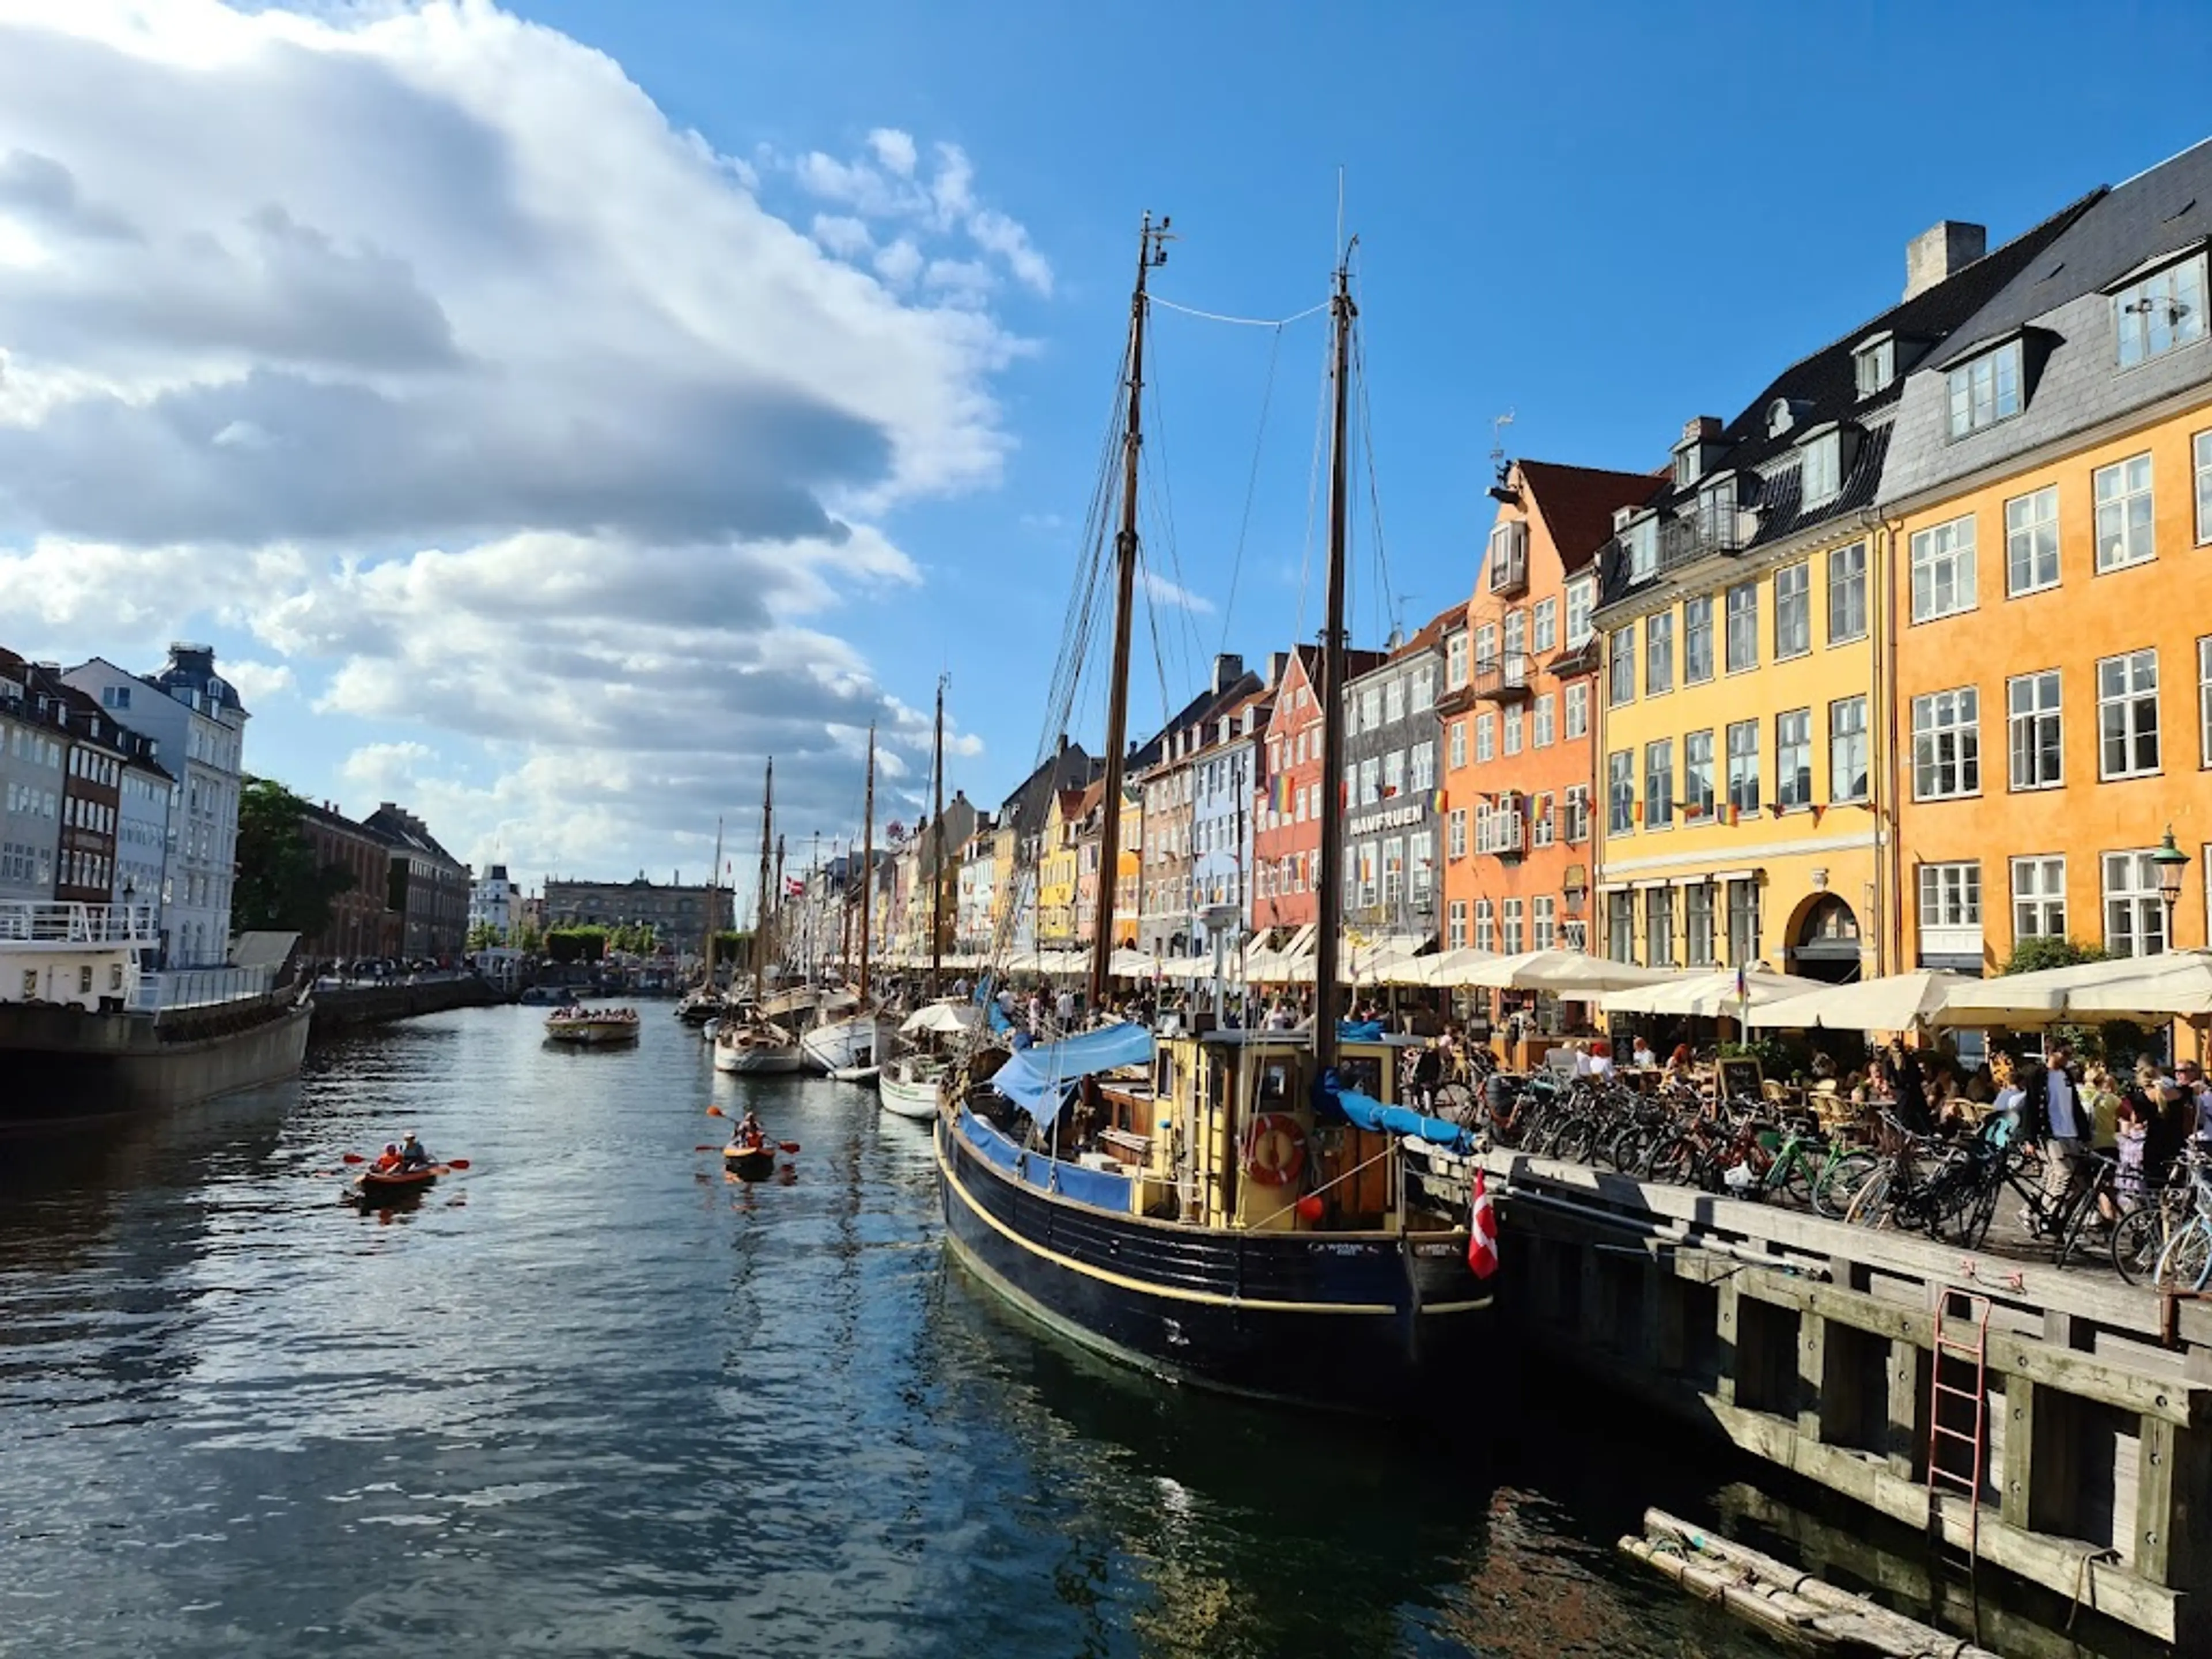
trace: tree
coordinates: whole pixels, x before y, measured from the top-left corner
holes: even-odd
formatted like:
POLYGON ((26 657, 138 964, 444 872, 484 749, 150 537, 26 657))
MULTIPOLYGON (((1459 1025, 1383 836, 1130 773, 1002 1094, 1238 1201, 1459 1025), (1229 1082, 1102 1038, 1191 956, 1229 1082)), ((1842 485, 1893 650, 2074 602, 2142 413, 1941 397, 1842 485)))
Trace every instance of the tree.
POLYGON ((515 937, 515 945, 526 954, 535 956, 544 951, 545 939, 544 931, 535 924, 526 923, 518 931, 515 937))
POLYGON ((2061 936, 2030 936, 2018 939, 2002 973, 2008 975, 2106 960, 2107 952, 2100 947, 2080 944, 2061 936))
POLYGON ((234 926, 240 932, 263 930, 297 933, 307 939, 319 936, 331 927, 332 899, 356 885, 353 874, 337 863, 318 867, 302 824, 308 803, 273 781, 249 777, 241 787, 235 855, 237 871, 233 900, 234 926))
POLYGON ((545 935, 546 951, 550 960, 557 963, 595 963, 604 959, 608 942, 607 930, 599 927, 555 928, 545 935))
POLYGON ((470 929, 465 944, 466 950, 471 952, 480 951, 498 946, 501 942, 498 929, 488 921, 477 923, 470 929))

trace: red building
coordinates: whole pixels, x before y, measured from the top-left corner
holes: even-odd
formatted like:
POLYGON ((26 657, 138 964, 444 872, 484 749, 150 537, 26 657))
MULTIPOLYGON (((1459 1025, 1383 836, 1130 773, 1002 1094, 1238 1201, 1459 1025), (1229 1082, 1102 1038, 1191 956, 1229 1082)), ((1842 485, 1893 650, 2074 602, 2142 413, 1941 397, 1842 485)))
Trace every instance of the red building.
MULTIPOLYGON (((1261 755, 1254 809, 1255 878, 1251 890, 1251 925, 1255 933, 1311 926, 1318 918, 1316 889, 1323 819, 1342 826, 1342 802, 1324 814, 1321 787, 1323 703, 1316 684, 1322 663, 1318 646, 1304 646, 1279 658, 1271 684, 1273 708, 1261 755)), ((1347 681, 1382 663, 1382 653, 1371 651, 1346 652, 1347 681)))

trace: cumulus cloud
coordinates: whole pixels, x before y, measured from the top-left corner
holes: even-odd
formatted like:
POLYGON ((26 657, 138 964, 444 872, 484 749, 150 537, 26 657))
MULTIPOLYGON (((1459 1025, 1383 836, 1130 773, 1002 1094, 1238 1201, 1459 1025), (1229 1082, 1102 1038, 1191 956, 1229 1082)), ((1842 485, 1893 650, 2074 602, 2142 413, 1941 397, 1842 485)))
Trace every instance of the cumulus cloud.
POLYGON ((1139 574, 1144 590, 1154 605, 1201 614, 1213 612, 1215 606, 1212 601, 1150 570, 1143 570, 1139 574))
POLYGON ((222 674, 235 687, 249 711, 261 712, 275 696, 295 688, 295 679, 293 669, 289 665, 266 663, 252 659, 232 657, 223 661, 222 674))
POLYGON ((381 797, 406 789, 443 836, 571 866, 696 836, 777 755, 780 794, 830 829, 857 795, 860 734, 876 721, 895 758, 927 741, 926 719, 890 696, 838 631, 839 608, 875 602, 921 580, 883 525, 902 505, 994 483, 1008 448, 992 380, 1022 345, 988 309, 999 275, 1044 292, 1051 272, 1003 209, 985 204, 966 153, 882 127, 854 159, 763 157, 763 167, 830 209, 790 223, 760 199, 760 170, 677 130, 610 58, 478 0, 286 10, 215 0, 0 0, 0 638, 106 652, 208 617, 261 641, 228 670, 249 696, 422 732, 356 747, 343 776, 381 797))

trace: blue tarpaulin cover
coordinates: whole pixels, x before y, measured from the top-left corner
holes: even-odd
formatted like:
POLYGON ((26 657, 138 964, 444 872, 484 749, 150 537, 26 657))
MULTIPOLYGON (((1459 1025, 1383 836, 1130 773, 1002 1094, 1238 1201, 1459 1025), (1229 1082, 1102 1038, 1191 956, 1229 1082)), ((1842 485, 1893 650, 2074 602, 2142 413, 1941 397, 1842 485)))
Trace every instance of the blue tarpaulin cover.
POLYGON ((1374 1020, 1362 1021, 1341 1020, 1339 1026, 1340 1041, 1359 1042, 1373 1042, 1380 1039, 1383 1034, 1382 1022, 1374 1020))
POLYGON ((960 1117, 962 1133, 989 1161, 1012 1171, 1030 1184, 1093 1206, 1121 1213, 1130 1212, 1132 1183, 1128 1177, 1052 1159, 1047 1154, 1024 1151, 985 1122, 963 1109, 960 1117))
POLYGON ((1336 1103, 1351 1123, 1362 1129, 1416 1136, 1437 1145, 1462 1148, 1468 1144, 1468 1131, 1461 1126, 1422 1114, 1405 1106, 1387 1106, 1356 1090, 1339 1089, 1332 1091, 1336 1103))
POLYGON ((1042 1122, 1056 1117, 1069 1090, 1085 1075, 1150 1061, 1154 1053, 1153 1034, 1146 1025, 1122 1023, 1074 1036, 1055 1043, 1035 1045, 1017 1050, 991 1079, 993 1089, 1042 1122))

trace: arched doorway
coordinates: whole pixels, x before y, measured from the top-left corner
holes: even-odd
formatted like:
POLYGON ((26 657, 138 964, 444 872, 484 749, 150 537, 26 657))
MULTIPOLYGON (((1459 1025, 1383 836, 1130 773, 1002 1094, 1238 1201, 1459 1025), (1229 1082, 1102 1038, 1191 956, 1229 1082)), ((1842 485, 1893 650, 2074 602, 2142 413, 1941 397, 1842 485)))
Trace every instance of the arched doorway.
POLYGON ((1850 906, 1841 898, 1832 894, 1817 898, 1806 911, 1790 947, 1790 970, 1802 976, 1838 984, 1859 979, 1862 961, 1859 923, 1850 906))

